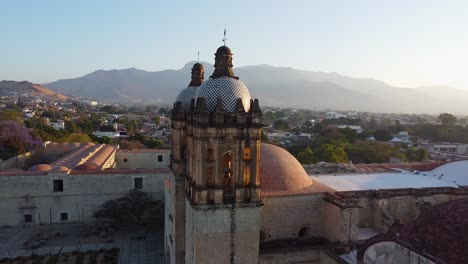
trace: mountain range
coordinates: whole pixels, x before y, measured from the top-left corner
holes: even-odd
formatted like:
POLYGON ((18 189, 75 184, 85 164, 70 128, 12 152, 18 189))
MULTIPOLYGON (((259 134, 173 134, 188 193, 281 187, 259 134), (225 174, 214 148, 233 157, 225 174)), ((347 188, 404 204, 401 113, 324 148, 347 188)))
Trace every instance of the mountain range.
MULTIPOLYGON (((369 78, 354 78, 334 73, 317 72, 300 70, 287 67, 277 67, 266 65, 257 65, 234 68, 234 73, 246 84, 253 98, 259 98, 261 105, 304 108, 378 112, 407 113, 435 113, 448 112, 455 114, 468 114, 468 91, 460 90, 452 87, 438 86, 411 88, 394 87, 384 82, 369 78)), ((180 69, 150 72, 133 68, 118 70, 99 70, 78 78, 57 80, 43 85, 55 91, 74 96, 84 96, 106 101, 126 103, 143 103, 172 104, 178 93, 190 83, 190 70, 194 62, 190 62, 180 69)), ((213 65, 205 62, 201 62, 205 67, 205 78, 209 77, 214 69, 213 65)))
POLYGON ((4 80, 0 82, 0 96, 20 96, 24 94, 29 95, 36 96, 45 99, 61 101, 69 100, 69 97, 51 90, 38 84, 36 84, 26 81, 16 82, 18 81, 8 81, 4 80))

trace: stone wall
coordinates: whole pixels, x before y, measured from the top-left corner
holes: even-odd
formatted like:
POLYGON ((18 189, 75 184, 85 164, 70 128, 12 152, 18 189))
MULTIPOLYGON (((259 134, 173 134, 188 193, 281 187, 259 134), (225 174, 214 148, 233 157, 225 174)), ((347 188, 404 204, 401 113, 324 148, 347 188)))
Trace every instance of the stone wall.
POLYGON ((130 190, 134 188, 134 178, 143 178, 143 186, 141 190, 151 195, 153 199, 164 200, 164 180, 171 174, 167 173, 129 174, 98 173, 81 175, 62 173, 52 173, 40 175, 10 176, 1 176, 0 181, 0 211, 2 215, 0 219, 0 225, 13 225, 24 224, 24 214, 32 214, 34 224, 40 224, 61 223, 60 213, 68 213, 68 222, 89 222, 95 210, 105 201, 122 197, 130 190), (54 192, 54 180, 63 180, 63 191, 54 192))
POLYGON ((186 208, 186 263, 221 264, 240 263, 258 263, 259 249, 260 217, 260 207, 253 206, 241 207, 227 205, 215 208, 211 207, 207 207, 193 206, 187 203, 186 208))
POLYGON ((323 236, 322 231, 322 217, 325 201, 323 200, 324 194, 320 193, 315 194, 294 195, 282 196, 266 196, 262 197, 263 204, 261 216, 261 229, 265 235, 265 241, 296 238, 298 237, 298 232, 301 228, 305 227, 309 228, 308 236, 319 237, 323 236))
POLYGON ((407 193, 402 193, 398 196, 396 191, 392 196, 390 191, 390 193, 384 197, 375 194, 371 195, 367 193, 363 192, 359 194, 356 192, 351 194, 354 196, 362 196, 358 198, 360 207, 358 210, 359 218, 357 226, 362 227, 373 227, 380 232, 386 232, 395 221, 397 221, 401 224, 406 224, 416 219, 419 215, 421 211, 433 205, 450 200, 468 197, 468 191, 466 195, 460 190, 460 194, 450 193, 449 191, 446 193, 438 193, 434 194, 429 191, 426 195, 407 193))
POLYGON ((140 168, 168 168, 170 161, 170 150, 160 149, 162 150, 145 150, 118 150, 115 155, 116 169, 125 168, 135 169, 140 168))

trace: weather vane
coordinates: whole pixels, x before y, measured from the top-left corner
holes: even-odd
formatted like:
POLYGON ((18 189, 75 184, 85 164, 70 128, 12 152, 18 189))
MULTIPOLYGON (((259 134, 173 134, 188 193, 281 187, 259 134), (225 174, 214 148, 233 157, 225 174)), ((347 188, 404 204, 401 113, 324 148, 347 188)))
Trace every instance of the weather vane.
POLYGON ((226 39, 227 41, 226 34, 226 29, 224 29, 224 37, 222 41, 223 41, 224 45, 225 47, 226 45, 226 39))

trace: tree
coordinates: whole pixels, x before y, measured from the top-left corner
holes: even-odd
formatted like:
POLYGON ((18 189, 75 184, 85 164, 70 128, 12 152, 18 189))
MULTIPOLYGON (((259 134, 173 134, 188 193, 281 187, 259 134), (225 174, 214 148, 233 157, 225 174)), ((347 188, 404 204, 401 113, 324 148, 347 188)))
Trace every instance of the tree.
POLYGON ((95 219, 106 219, 111 221, 116 225, 120 225, 132 223, 143 223, 147 222, 155 224, 163 224, 164 207, 161 201, 152 201, 150 196, 141 191, 133 189, 128 194, 123 197, 113 200, 106 201, 94 214, 95 219))
POLYGON ((392 137, 389 131, 385 129, 379 129, 381 130, 376 130, 373 135, 374 135, 375 139, 381 141, 387 141, 391 139, 392 139, 392 137))
POLYGON ((24 153, 32 150, 41 146, 42 142, 41 138, 35 137, 37 138, 32 137, 27 128, 20 124, 14 121, 0 121, 0 159, 5 159, 13 157, 24 153))
POLYGON ((318 159, 327 162, 347 162, 349 161, 346 153, 342 147, 331 144, 325 144, 323 145, 317 149, 316 154, 318 159))
POLYGON ((303 151, 299 152, 297 159, 302 164, 307 164, 316 163, 317 161, 317 160, 313 152, 310 147, 308 147, 303 151))
POLYGON ((273 124, 273 128, 275 129, 282 130, 288 130, 289 128, 289 123, 286 121, 282 119, 280 119, 276 120, 273 124))
POLYGON ((450 126, 454 126, 456 122, 456 118, 451 114, 447 113, 441 113, 438 118, 442 125, 447 127, 450 126))
POLYGON ((429 155, 427 151, 421 148, 414 148, 414 147, 406 150, 405 153, 406 156, 409 161, 421 161, 429 159, 429 155))
POLYGON ((62 139, 58 140, 58 142, 77 142, 82 143, 87 142, 91 142, 92 140, 87 134, 75 133, 73 133, 62 139))
POLYGON ((161 124, 160 123, 160 116, 155 116, 153 119, 153 120, 156 124, 157 125, 161 124))
POLYGON ((5 121, 9 120, 14 121, 18 123, 22 123, 22 113, 13 109, 6 109, 8 110, 4 110, 0 111, 0 121, 5 121))

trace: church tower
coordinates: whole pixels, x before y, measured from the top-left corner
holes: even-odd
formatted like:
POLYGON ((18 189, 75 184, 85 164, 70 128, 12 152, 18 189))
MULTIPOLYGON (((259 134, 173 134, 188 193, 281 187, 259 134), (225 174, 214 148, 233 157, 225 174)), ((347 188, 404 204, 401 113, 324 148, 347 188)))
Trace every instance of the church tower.
MULTIPOLYGON (((185 230, 178 230, 179 225, 176 225, 175 236, 179 238, 179 232, 184 233, 185 243, 185 263, 257 263, 259 253, 260 213, 261 207, 259 175, 260 167, 261 110, 257 99, 252 100, 248 88, 233 74, 232 53, 230 49, 223 45, 215 52, 215 69, 210 78, 199 86, 190 104, 178 97, 173 109, 173 143, 172 166, 176 179, 177 187, 184 177, 184 196, 182 201, 180 196, 176 195, 176 207, 182 208, 185 202, 185 212, 176 211, 175 219, 179 218, 179 214, 184 214, 185 230)), ((179 263, 180 254, 176 254, 176 262, 179 263)))

